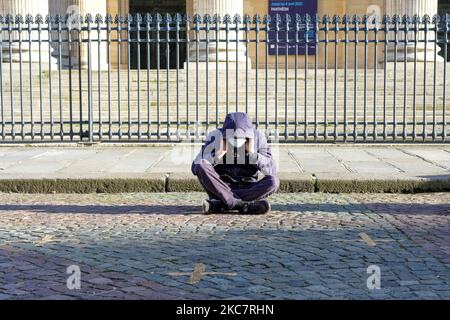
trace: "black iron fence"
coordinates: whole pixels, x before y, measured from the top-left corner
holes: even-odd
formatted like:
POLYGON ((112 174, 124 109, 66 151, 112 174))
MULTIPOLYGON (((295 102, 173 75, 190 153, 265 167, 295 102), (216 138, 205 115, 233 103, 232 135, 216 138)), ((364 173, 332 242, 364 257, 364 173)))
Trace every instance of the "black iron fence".
POLYGON ((270 139, 281 141, 316 142, 372 142, 447 141, 449 121, 447 67, 450 24, 450 16, 399 17, 301 16, 199 16, 163 15, 91 16, 82 16, 0 16, 0 67, 1 141, 179 141, 202 138, 208 132, 220 125, 227 113, 233 111, 248 111, 258 129, 265 130, 270 139))

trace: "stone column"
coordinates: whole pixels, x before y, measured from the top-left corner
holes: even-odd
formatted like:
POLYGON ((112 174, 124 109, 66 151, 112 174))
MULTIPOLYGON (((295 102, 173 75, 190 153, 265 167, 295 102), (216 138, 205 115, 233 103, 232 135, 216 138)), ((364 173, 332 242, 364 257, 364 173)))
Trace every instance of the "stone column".
MULTIPOLYGON (((434 27, 431 22, 433 17, 438 11, 438 0, 385 0, 386 14, 390 16, 391 19, 396 14, 400 16, 400 20, 405 14, 412 18, 416 14, 422 18, 426 14, 430 16, 430 28, 434 27)), ((431 62, 435 60, 434 49, 434 42, 428 42, 426 50, 424 43, 419 43, 417 46, 417 60, 422 61, 426 60, 431 62)), ((412 41, 406 48, 407 52, 406 61, 414 61, 414 45, 412 41)), ((399 43, 397 46, 397 61, 404 61, 405 59, 404 52, 405 48, 403 44, 399 43)), ((387 57, 389 61, 394 61, 394 45, 392 44, 388 46, 387 57)), ((435 37, 433 32, 429 32, 426 38, 430 41, 434 41, 435 37)), ((399 41, 404 41, 404 33, 400 30, 397 37, 399 41)), ((423 40, 425 37, 425 32, 418 32, 418 40, 423 40)), ((409 40, 414 41, 414 33, 410 30, 408 37, 409 40)), ((395 38, 393 31, 389 35, 389 40, 393 41, 395 38)), ((443 58, 436 54, 436 61, 442 62, 443 58)), ((437 53, 439 53, 440 49, 438 45, 437 49, 437 53)), ((403 25, 401 22, 399 26, 403 25)))
MULTIPOLYGON (((25 23, 26 15, 29 14, 33 16, 33 22, 32 27, 36 28, 35 19, 38 14, 42 15, 44 22, 41 27, 46 28, 45 17, 49 12, 48 1, 24 0, 0 0, 0 14, 5 18, 8 14, 12 15, 15 23, 16 15, 22 15, 24 23, 22 24, 23 30, 20 35, 18 31, 11 32, 11 40, 15 40, 22 39, 22 52, 21 57, 23 62, 30 62, 30 50, 31 52, 31 62, 39 62, 39 44, 36 42, 32 42, 30 48, 29 39, 36 40, 38 39, 38 31, 32 31, 30 35, 27 29, 29 24, 25 23)), ((2 37, 4 42, 2 47, 3 55, 3 62, 20 62, 20 56, 19 43, 16 42, 8 45, 9 35, 7 31, 3 31, 2 37), (10 48, 12 53, 10 57, 10 48)), ((42 41, 41 48, 41 58, 42 68, 49 64, 49 52, 50 52, 47 40, 48 38, 48 31, 42 31, 40 36, 42 41)), ((56 58, 50 57, 50 64, 56 64, 56 58)), ((12 27, 18 27, 14 22, 12 27)))
MULTIPOLYGON (((68 15, 74 29, 77 24, 78 19, 81 19, 83 27, 88 25, 85 22, 86 14, 91 14, 93 19, 91 26, 92 31, 90 32, 91 44, 90 58, 91 60, 91 66, 93 70, 107 70, 107 56, 106 43, 101 43, 99 51, 98 46, 98 33, 96 29, 97 23, 95 23, 95 18, 97 14, 101 15, 104 21, 107 11, 107 7, 106 0, 93 1, 91 0, 50 0, 50 11, 54 14, 68 15), (100 53, 100 65, 97 61, 100 53)), ((73 68, 78 68, 80 63, 83 69, 88 67, 88 43, 83 42, 79 50, 77 41, 78 39, 78 31, 75 30, 70 33, 73 41, 71 53, 71 64, 73 68)), ((63 43, 61 49, 62 63, 64 67, 69 67, 69 47, 67 43, 63 43)), ((81 39, 88 39, 88 32, 81 32, 81 39)), ((100 39, 106 39, 106 32, 101 30, 100 35, 100 39)), ((67 35, 64 33, 64 40, 67 40, 67 35)))
MULTIPOLYGON (((187 6, 188 15, 193 19, 193 15, 198 14, 202 17, 202 21, 201 26, 204 27, 203 18, 205 14, 210 14, 212 22, 210 26, 212 30, 215 26, 213 19, 214 15, 219 14, 221 21, 221 27, 224 27, 223 19, 226 14, 231 16, 230 28, 236 27, 233 20, 236 13, 243 21, 243 0, 193 0, 192 6, 187 6)), ((199 63, 207 61, 207 55, 209 63, 217 61, 222 62, 226 62, 226 42, 219 43, 216 55, 215 30, 209 31, 209 38, 211 41, 208 45, 208 56, 207 53, 207 43, 199 43, 198 58, 199 63)), ((233 62, 246 63, 246 49, 243 43, 236 44, 236 31, 230 30, 228 34, 229 43, 228 44, 228 61, 233 62)), ((196 43, 192 42, 189 49, 189 60, 192 64, 197 61, 196 43)), ((206 31, 200 31, 197 36, 201 39, 206 39, 206 31)), ((226 32, 222 31, 218 33, 219 39, 226 40, 226 32)), ((195 39, 196 34, 193 30, 190 34, 191 41, 195 39)), ((242 32, 238 32, 238 40, 243 38, 242 32)), ((194 27, 196 25, 192 22, 191 26, 194 27)), ((241 21, 240 27, 244 26, 241 21)))

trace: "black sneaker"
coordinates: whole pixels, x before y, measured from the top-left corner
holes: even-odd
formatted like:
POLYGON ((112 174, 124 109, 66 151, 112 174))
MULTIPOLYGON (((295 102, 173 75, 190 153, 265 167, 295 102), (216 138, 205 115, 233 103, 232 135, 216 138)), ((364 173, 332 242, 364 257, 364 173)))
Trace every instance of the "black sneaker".
POLYGON ((264 200, 258 200, 250 202, 246 202, 239 208, 239 212, 242 214, 256 215, 268 213, 271 209, 269 202, 267 200, 263 199, 264 200))
POLYGON ((218 213, 223 213, 225 210, 226 212, 227 206, 221 200, 213 199, 210 200, 206 199, 204 199, 202 207, 204 215, 205 214, 218 213))

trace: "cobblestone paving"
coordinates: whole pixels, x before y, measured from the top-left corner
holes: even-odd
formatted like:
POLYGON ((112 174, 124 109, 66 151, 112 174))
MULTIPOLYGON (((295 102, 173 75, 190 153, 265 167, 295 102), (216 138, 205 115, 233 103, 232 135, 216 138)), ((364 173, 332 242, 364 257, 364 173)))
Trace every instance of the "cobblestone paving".
POLYGON ((258 299, 351 299, 427 299, 431 298, 450 299, 450 193, 409 195, 377 194, 281 194, 272 197, 273 212, 263 216, 243 216, 235 214, 201 215, 199 204, 205 195, 199 193, 140 194, 56 194, 52 195, 0 194, 0 299, 92 299, 119 298, 140 299, 144 298, 165 299, 219 298, 258 299), (81 288, 70 290, 65 283, 70 274, 65 272, 69 265, 79 265, 81 272, 81 288), (367 286, 369 265, 377 265, 381 272, 381 288, 370 290, 367 286))

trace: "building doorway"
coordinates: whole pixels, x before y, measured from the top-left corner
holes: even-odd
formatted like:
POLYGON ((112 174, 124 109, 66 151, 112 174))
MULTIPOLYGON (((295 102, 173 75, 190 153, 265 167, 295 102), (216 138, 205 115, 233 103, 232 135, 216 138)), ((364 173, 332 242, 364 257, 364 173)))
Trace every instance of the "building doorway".
MULTIPOLYGON (((167 47, 165 40, 166 36, 166 31, 160 31, 159 37, 164 41, 159 46, 155 43, 150 43, 149 48, 150 66, 148 66, 147 43, 140 43, 140 68, 143 69, 149 68, 154 69, 158 68, 157 61, 157 54, 159 50, 159 68, 166 69, 168 62, 170 70, 177 68, 177 45, 175 41, 176 35, 176 31, 169 31, 169 35, 171 42, 169 45, 169 57, 166 53, 167 47)), ((177 13, 184 15, 186 12, 186 0, 130 0, 130 12, 133 16, 138 13, 143 16, 147 13, 154 14, 158 13, 163 16, 167 13, 173 16, 177 13)), ((132 43, 130 47, 130 56, 131 68, 138 69, 138 44, 132 43)), ((186 43, 178 42, 178 65, 181 69, 186 59, 186 43)), ((179 38, 181 40, 186 38, 186 31, 180 31, 179 38)), ((140 33, 140 39, 146 39, 147 36, 145 31, 140 33)), ((156 39, 156 32, 150 32, 150 39, 156 39)), ((136 32, 132 32, 131 36, 136 39, 137 37, 136 32)), ((161 23, 161 28, 165 27, 161 23)))

